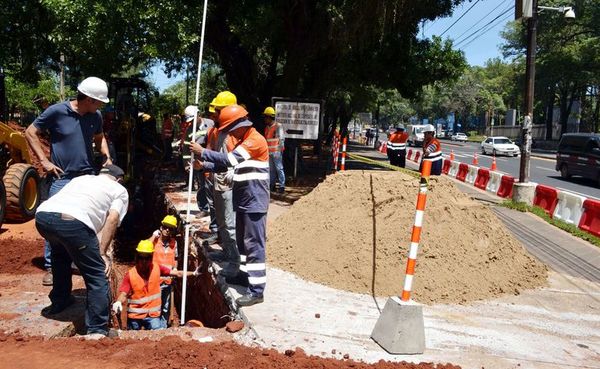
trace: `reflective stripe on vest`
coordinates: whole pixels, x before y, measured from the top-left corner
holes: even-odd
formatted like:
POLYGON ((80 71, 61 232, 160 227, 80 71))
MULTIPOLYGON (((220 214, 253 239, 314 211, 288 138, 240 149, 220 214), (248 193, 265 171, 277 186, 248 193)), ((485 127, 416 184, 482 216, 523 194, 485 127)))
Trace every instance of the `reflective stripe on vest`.
POLYGON ((405 150, 406 148, 406 144, 404 143, 393 143, 388 141, 387 144, 387 148, 390 150, 405 150))
POLYGON ((142 319, 148 317, 156 317, 160 316, 161 301, 160 280, 160 268, 158 264, 153 263, 149 278, 148 283, 140 276, 135 267, 131 268, 128 273, 133 292, 128 301, 128 317, 132 319, 142 319))
POLYGON ((265 127, 265 137, 267 142, 268 148, 269 153, 275 152, 279 152, 280 150, 280 139, 281 138, 277 137, 277 133, 278 123, 275 123, 270 126, 265 127))
POLYGON ((434 161, 442 160, 442 151, 440 150, 429 154, 429 156, 428 157, 424 157, 423 160, 434 161))

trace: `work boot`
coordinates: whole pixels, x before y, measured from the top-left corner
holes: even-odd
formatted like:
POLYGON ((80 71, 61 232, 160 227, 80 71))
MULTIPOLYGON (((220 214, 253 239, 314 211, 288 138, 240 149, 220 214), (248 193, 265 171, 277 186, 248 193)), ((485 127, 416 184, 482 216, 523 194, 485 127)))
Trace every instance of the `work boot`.
POLYGON ((75 299, 71 294, 64 304, 56 304, 52 303, 52 304, 42 309, 41 314, 43 316, 49 316, 61 313, 63 311, 75 303, 75 299))
POLYGON ((228 284, 239 285, 239 286, 248 287, 249 285, 248 277, 241 273, 236 274, 238 275, 232 276, 226 276, 225 279, 228 284))
POLYGON ((42 281, 42 284, 45 286, 52 286, 53 284, 53 277, 51 269, 47 269, 42 281))
POLYGON ((262 295, 260 296, 253 295, 249 293, 244 295, 237 299, 236 300, 236 304, 240 306, 251 306, 260 303, 262 303, 264 300, 262 295))

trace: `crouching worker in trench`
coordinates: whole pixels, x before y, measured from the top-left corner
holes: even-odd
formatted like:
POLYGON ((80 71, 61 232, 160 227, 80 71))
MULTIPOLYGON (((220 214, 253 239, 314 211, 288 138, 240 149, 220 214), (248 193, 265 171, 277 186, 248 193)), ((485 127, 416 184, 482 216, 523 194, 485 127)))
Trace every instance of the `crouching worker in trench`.
MULTIPOLYGON (((154 244, 148 240, 141 240, 136 249, 135 266, 126 273, 119 289, 119 295, 117 300, 112 306, 113 312, 118 315, 123 310, 123 305, 127 303, 128 330, 140 330, 143 328, 147 330, 152 330, 166 328, 166 322, 161 317, 161 276, 165 276, 182 277, 184 273, 153 262, 154 244)), ((193 272, 187 272, 187 276, 198 276, 200 267, 193 272)))

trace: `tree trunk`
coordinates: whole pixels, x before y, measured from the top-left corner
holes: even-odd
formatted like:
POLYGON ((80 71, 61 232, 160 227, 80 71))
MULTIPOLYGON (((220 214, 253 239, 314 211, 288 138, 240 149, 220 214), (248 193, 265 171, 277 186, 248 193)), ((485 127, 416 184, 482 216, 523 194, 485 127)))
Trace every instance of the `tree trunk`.
POLYGON ((546 111, 546 121, 545 119, 546 125, 546 140, 552 140, 553 122, 553 117, 555 97, 555 92, 556 86, 552 85, 549 90, 547 98, 546 111))
POLYGON ((594 90, 595 92, 595 105, 596 103, 595 108, 592 120, 593 122, 593 132, 599 132, 600 108, 600 91, 599 86, 595 86, 594 90))

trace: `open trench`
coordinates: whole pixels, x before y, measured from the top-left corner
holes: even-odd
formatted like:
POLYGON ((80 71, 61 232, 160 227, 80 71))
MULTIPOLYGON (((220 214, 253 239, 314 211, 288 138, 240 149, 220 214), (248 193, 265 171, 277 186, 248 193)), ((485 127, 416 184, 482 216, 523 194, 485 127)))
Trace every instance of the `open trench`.
MULTIPOLYGON (((114 266, 110 282, 113 299, 118 295, 118 289, 125 273, 133 266, 136 245, 140 240, 149 238, 152 233, 159 227, 164 216, 169 214, 177 217, 179 226, 177 236, 178 252, 179 256, 177 270, 183 270, 184 240, 184 230, 182 219, 171 202, 162 190, 169 185, 162 184, 153 176, 146 176, 130 188, 130 205, 128 213, 117 233, 114 244, 114 266)), ((190 235, 190 240, 188 262, 188 271, 193 271, 201 264, 201 275, 197 277, 188 277, 187 282, 186 310, 185 314, 186 322, 192 320, 201 322, 203 326, 211 328, 220 328, 235 317, 225 298, 224 289, 218 282, 210 263, 205 256, 201 242, 190 235)), ((182 286, 182 280, 176 277, 173 282, 174 298, 172 305, 176 309, 172 314, 173 327, 178 326, 181 314, 182 286)), ((122 325, 126 327, 126 313, 121 316, 122 325)), ((143 171, 150 174, 154 171, 143 171)))

